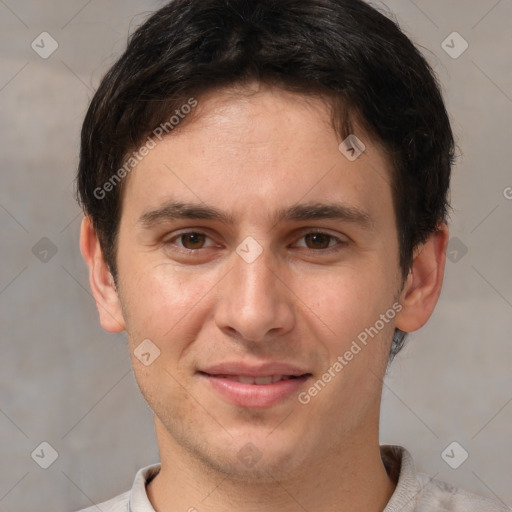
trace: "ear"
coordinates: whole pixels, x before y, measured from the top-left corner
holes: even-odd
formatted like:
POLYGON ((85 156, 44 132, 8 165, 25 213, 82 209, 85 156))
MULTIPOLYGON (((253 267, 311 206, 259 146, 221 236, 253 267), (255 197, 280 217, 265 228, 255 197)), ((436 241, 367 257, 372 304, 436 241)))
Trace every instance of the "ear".
POLYGON ((119 299, 113 277, 104 259, 98 238, 92 224, 91 218, 87 216, 82 220, 80 240, 80 248, 83 256, 89 268, 89 280, 92 293, 94 297, 99 314, 101 326, 108 332, 115 333, 122 332, 125 328, 125 324, 119 299))
POLYGON ((395 326, 405 332, 412 332, 417 330, 425 324, 432 314, 441 292, 446 259, 446 252, 449 236, 449 229, 443 222, 434 233, 422 244, 415 249, 412 265, 400 296, 400 302, 403 308, 396 317, 396 322, 395 326))

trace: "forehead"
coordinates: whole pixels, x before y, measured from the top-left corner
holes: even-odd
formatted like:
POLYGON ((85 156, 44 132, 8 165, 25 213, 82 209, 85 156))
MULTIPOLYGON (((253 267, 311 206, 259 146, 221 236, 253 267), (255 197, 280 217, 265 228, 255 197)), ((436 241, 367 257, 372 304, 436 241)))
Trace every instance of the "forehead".
POLYGON ((223 210, 233 219, 256 214, 267 219, 276 218, 271 214, 287 205, 297 205, 303 200, 308 203, 342 201, 350 207, 376 215, 378 210, 384 215, 391 205, 390 167, 383 150, 359 128, 355 127, 356 136, 363 141, 366 148, 363 154, 352 162, 338 149, 342 140, 332 126, 330 105, 321 98, 290 93, 278 88, 265 87, 260 89, 227 89, 208 93, 198 99, 198 106, 178 130, 163 138, 135 168, 127 180, 124 201, 129 210, 148 211, 173 200, 207 204, 223 210))

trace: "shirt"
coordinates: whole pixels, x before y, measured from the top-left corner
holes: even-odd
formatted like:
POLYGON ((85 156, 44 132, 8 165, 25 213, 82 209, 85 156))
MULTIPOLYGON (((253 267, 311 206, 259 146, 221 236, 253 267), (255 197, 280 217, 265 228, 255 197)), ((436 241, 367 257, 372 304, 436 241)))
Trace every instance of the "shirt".
MULTIPOLYGON (((398 446, 384 445, 380 447, 382 460, 389 475, 397 484, 395 490, 383 512, 501 512, 510 511, 509 507, 497 501, 482 497, 456 487, 446 482, 434 479, 425 474, 416 471, 411 454, 405 448, 398 446)), ((158 474, 161 464, 157 463, 143 468, 138 471, 135 477, 132 489, 112 499, 82 510, 78 512, 155 512, 147 496, 146 485, 158 474)))

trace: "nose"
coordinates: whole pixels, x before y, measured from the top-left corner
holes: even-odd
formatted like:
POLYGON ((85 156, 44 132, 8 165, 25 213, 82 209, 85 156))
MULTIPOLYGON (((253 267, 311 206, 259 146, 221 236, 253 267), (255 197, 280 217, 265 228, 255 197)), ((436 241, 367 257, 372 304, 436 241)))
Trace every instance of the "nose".
POLYGON ((256 342, 270 341, 277 336, 281 336, 291 331, 294 325, 293 293, 286 281, 289 274, 284 267, 271 253, 270 249, 265 248, 254 261, 246 260, 237 253, 233 254, 234 266, 220 284, 219 297, 215 312, 215 320, 217 327, 229 335, 237 337, 247 341, 256 342))

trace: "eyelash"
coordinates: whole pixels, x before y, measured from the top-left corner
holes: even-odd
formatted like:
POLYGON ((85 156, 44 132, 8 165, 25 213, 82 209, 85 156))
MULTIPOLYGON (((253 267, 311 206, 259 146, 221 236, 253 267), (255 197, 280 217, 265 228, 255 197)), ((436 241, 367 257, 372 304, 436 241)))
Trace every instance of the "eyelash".
MULTIPOLYGON (((338 251, 348 245, 348 242, 326 232, 319 230, 312 230, 303 233, 299 240, 309 235, 323 235, 329 237, 330 241, 334 240, 338 243, 332 247, 328 247, 324 249, 316 249, 305 247, 300 247, 314 253, 324 253, 324 254, 338 251)), ((175 241, 187 235, 195 234, 199 235, 203 235, 208 238, 211 238, 205 233, 200 231, 191 230, 180 233, 163 242, 165 246, 174 245, 174 241, 175 241)), ((191 254, 196 253, 202 249, 206 249, 209 247, 203 247, 196 249, 190 249, 178 246, 179 251, 191 254)))

